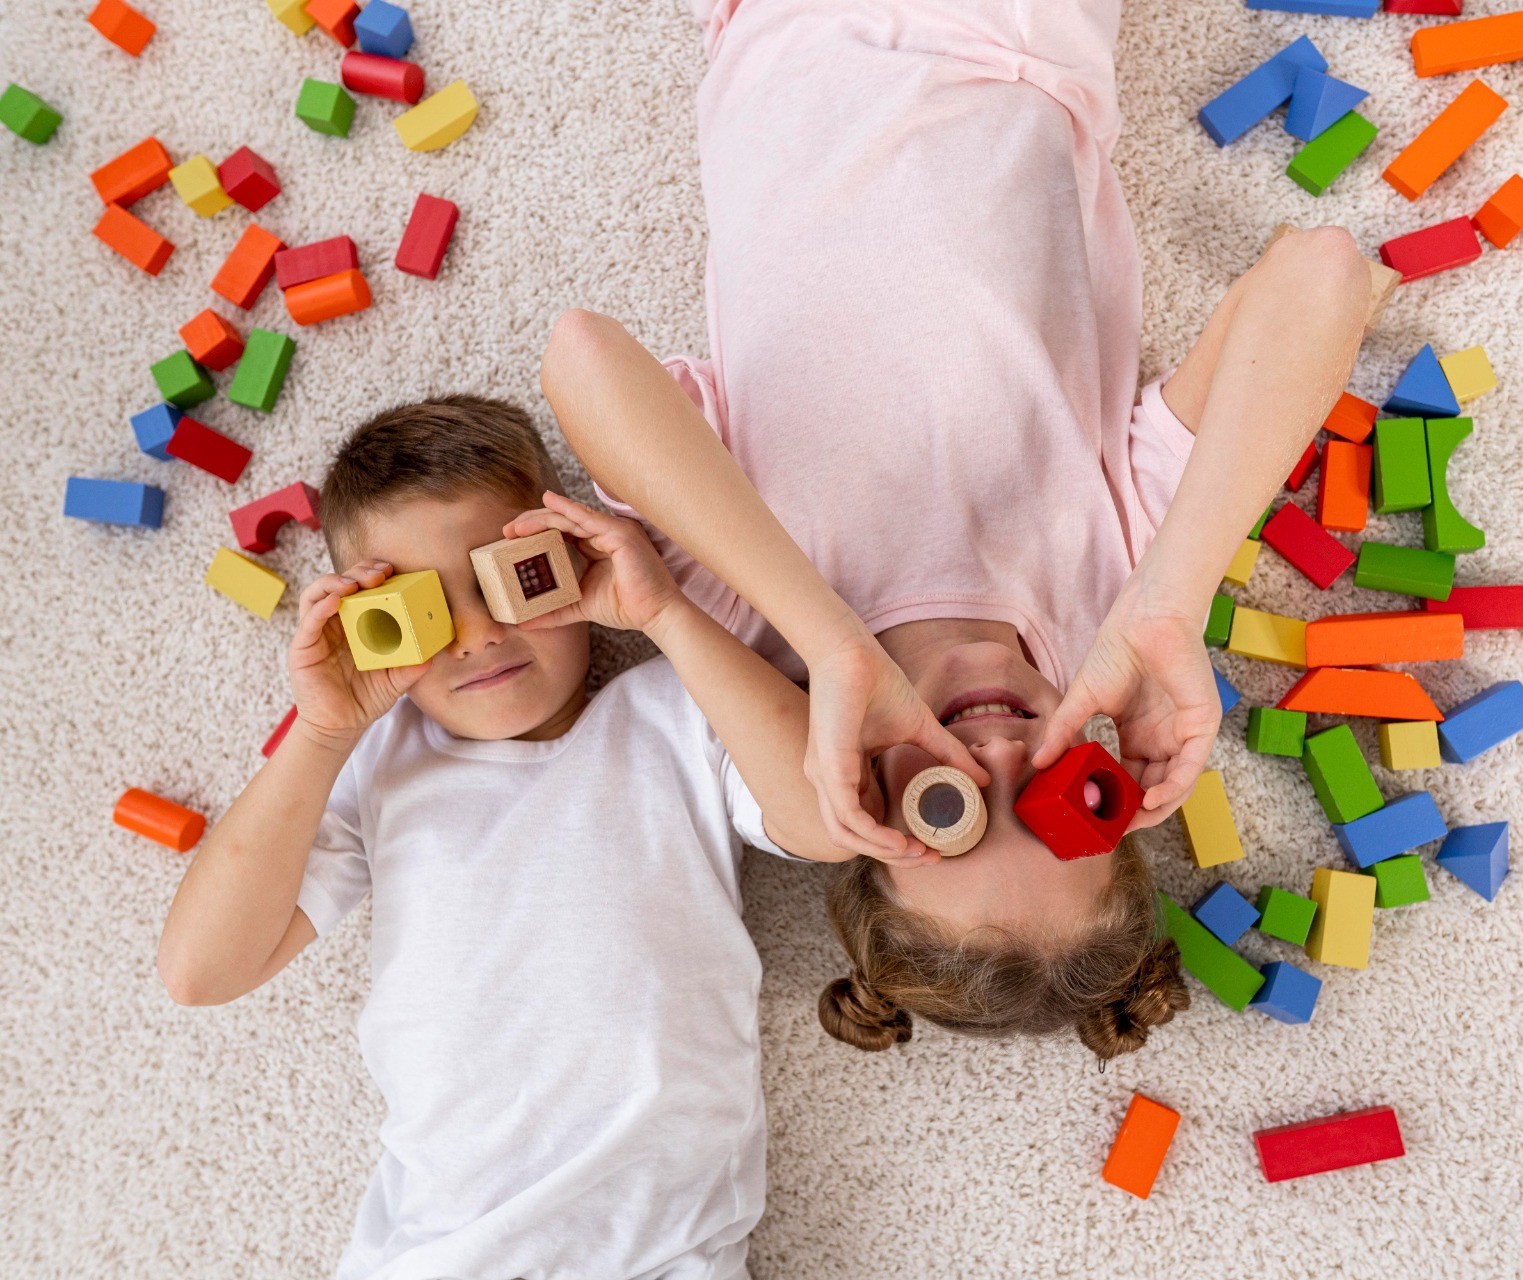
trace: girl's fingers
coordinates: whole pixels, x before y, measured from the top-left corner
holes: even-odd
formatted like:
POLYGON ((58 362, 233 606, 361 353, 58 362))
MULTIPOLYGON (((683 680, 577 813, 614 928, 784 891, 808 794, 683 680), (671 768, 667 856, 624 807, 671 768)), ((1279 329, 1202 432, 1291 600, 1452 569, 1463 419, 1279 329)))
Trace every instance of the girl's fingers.
POLYGON ((1172 813, 1188 797, 1206 764, 1214 734, 1202 734, 1187 740, 1163 781, 1150 788, 1144 797, 1144 807, 1150 810, 1164 809, 1172 813))
POLYGON ((1042 742, 1032 759, 1033 768, 1044 769, 1055 763, 1072 744, 1090 718, 1100 710, 1083 690, 1072 687, 1047 723, 1042 742))
POLYGON ((517 629, 526 631, 554 629, 575 623, 589 621, 583 609, 584 600, 580 600, 517 624, 517 629))
POLYGON ((939 763, 959 770, 970 775, 979 787, 987 787, 992 780, 989 774, 975 759, 966 745, 942 725, 928 711, 913 742, 935 758, 939 763))

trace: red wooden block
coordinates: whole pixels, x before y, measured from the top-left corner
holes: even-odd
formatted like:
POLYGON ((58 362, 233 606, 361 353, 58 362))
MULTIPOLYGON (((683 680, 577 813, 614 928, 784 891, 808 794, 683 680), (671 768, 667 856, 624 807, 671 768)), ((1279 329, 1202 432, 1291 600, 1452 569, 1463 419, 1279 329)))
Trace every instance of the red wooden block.
POLYGON ((1405 1150, 1396 1114, 1390 1106, 1378 1106, 1254 1132, 1253 1138, 1266 1181, 1275 1182, 1404 1156, 1405 1150))
POLYGON ((136 58, 155 34, 156 25, 143 14, 123 0, 100 0, 88 17, 88 22, 110 41, 136 58))
POLYGON ((1060 860, 1067 860, 1113 852, 1144 797, 1141 787, 1099 742, 1084 742, 1070 749, 1052 766, 1035 774, 1015 802, 1014 812, 1060 860), (1099 807, 1092 812, 1084 800, 1085 783, 1093 781, 1101 794, 1099 807))
POLYGON ((304 7, 305 11, 318 27, 343 47, 348 48, 355 43, 354 21, 360 11, 360 6, 352 0, 308 0, 304 7))
POLYGON ((280 193, 281 189, 272 166, 246 145, 233 152, 218 168, 219 180, 226 194, 243 207, 252 212, 257 211, 280 193))
POLYGON ((174 249, 174 245, 153 229, 126 210, 115 204, 108 204, 94 229, 94 235, 122 256, 148 274, 156 276, 167 262, 174 249))
POLYGON ((1294 567, 1320 588, 1326 589, 1355 562, 1356 556, 1295 504, 1286 502, 1266 523, 1261 531, 1260 540, 1274 549, 1294 567))
POLYGON ((1406 672, 1361 668, 1319 667, 1309 671, 1292 686, 1276 705, 1280 709, 1313 713, 1405 721, 1441 721, 1445 718, 1414 676, 1406 672))
POLYGON ((242 336, 234 326, 217 312, 209 308, 202 311, 178 331, 186 348, 196 361, 211 370, 225 370, 241 357, 245 344, 242 336))
POLYGON ((317 513, 318 491, 304 482, 297 481, 260 499, 230 511, 229 516, 237 541, 243 550, 258 554, 269 552, 275 545, 278 532, 286 523, 295 520, 313 530, 321 530, 321 524, 317 513))
POLYGON ((1514 174, 1498 189, 1477 214, 1473 220, 1475 227, 1495 248, 1507 248, 1523 228, 1523 175, 1514 174))
POLYGON ((1381 259, 1388 266, 1402 273, 1404 283, 1475 261, 1481 256, 1482 249, 1471 218, 1460 217, 1389 240, 1379 248, 1381 259))
POLYGON ((1317 465, 1320 456, 1315 438, 1308 446, 1286 481, 1286 488, 1298 492, 1317 465))
POLYGON ((424 90, 424 73, 422 67, 412 62, 351 49, 343 55, 340 66, 341 82, 345 88, 354 92, 385 98, 411 105, 419 102, 424 90))
POLYGON ((422 193, 415 203, 395 259, 396 269, 431 280, 437 277, 443 257, 451 242, 459 214, 458 207, 449 200, 422 193))
POLYGON ((1493 629, 1523 629, 1523 584, 1453 587, 1448 598, 1444 601, 1424 600, 1424 607, 1429 613, 1461 613, 1466 630, 1493 629))
POLYGON ((249 224, 210 284, 212 290, 241 308, 250 309, 274 273, 274 258, 284 247, 283 242, 273 234, 255 224, 249 224))
POLYGON ((292 706, 261 748, 261 754, 267 758, 272 756, 289 731, 297 718, 298 710, 297 706, 292 706))
POLYGON ((1384 7, 1385 11, 1391 13, 1448 16, 1461 16, 1464 0, 1385 0, 1384 7))
POLYGON ((166 447, 167 453, 229 483, 236 483, 251 457, 250 450, 218 432, 189 417, 181 417, 166 447))
POLYGON ((1376 405, 1345 392, 1341 396, 1323 425, 1324 430, 1354 443, 1363 443, 1371 434, 1380 411, 1376 405))
POLYGON ((126 207, 169 181, 169 174, 173 164, 168 152, 156 138, 150 137, 91 172, 91 180, 103 202, 126 207))
POLYGON ((357 248, 351 238, 345 235, 294 248, 284 249, 275 255, 274 267, 277 287, 283 291, 307 282, 358 268, 357 248))

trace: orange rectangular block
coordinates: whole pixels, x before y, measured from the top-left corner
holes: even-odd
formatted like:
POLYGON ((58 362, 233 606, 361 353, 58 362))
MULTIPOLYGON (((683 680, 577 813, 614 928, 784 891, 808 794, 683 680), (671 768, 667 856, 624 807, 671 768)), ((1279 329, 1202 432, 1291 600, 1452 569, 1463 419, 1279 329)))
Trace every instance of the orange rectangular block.
POLYGON ((1478 79, 1465 88, 1389 165, 1383 175, 1388 184, 1409 200, 1418 199, 1497 120, 1509 105, 1506 100, 1478 79))
POLYGON ((1370 436, 1379 413, 1377 406, 1348 393, 1343 393, 1323 425, 1323 430, 1355 443, 1361 443, 1370 436))
POLYGON ((103 203, 127 206, 168 182, 172 161, 167 151, 155 137, 149 137, 91 173, 91 179, 103 203))
POLYGON ((1140 1198, 1148 1198, 1160 1167, 1172 1142, 1180 1120, 1178 1112, 1139 1093, 1134 1094, 1102 1171, 1104 1180, 1140 1198))
POLYGON ((108 204, 94 229, 95 236, 123 257, 148 274, 156 276, 167 262, 175 247, 172 243, 126 210, 115 204, 108 204))
POLYGON ((1493 16, 1420 28, 1411 36, 1411 49, 1415 72, 1420 77, 1477 69, 1482 67, 1523 60, 1523 9, 1493 16))
POLYGON ((296 285, 285 291, 284 297, 290 317, 298 324, 306 326, 367 308, 371 302, 371 293, 366 279, 358 269, 350 269, 296 285))
POLYGON ((1513 174, 1486 203, 1472 220, 1477 230, 1496 248, 1506 248, 1523 228, 1523 175, 1513 174))
POLYGON ((1397 663, 1449 660, 1464 656, 1464 616, 1415 610, 1333 615, 1309 622, 1306 631, 1307 667, 1358 667, 1397 663), (1434 619, 1443 619, 1443 625, 1436 625, 1434 619))
POLYGON ((1317 499, 1318 520, 1327 529, 1355 532, 1363 530, 1367 524, 1373 451, 1371 446, 1331 438, 1324 447, 1317 499))
POLYGON ((1409 721, 1442 721, 1445 717, 1410 673, 1379 670, 1322 667, 1308 671, 1276 704, 1281 709, 1302 712, 1409 721))
POLYGON ((212 290, 241 308, 250 308, 274 274, 274 255, 286 247, 278 237, 255 224, 249 224, 210 284, 212 290))
POLYGON ((156 31, 155 23, 123 0, 100 0, 86 20, 110 41, 136 58, 141 53, 156 31))
POLYGON ((348 48, 355 43, 356 35, 354 21, 360 12, 360 6, 353 0, 308 0, 303 9, 318 27, 344 48, 348 48))

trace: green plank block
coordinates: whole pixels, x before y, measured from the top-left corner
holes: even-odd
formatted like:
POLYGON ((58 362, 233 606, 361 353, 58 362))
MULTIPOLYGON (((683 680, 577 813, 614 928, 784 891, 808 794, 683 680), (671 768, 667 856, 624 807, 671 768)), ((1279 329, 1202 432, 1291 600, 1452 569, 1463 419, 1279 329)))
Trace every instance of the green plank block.
POLYGON ((10 83, 0 95, 0 122, 21 138, 38 145, 48 142, 62 120, 61 114, 49 106, 39 97, 17 84, 10 83))
POLYGON ((1376 881, 1375 905, 1380 908, 1392 908, 1430 900, 1430 895, 1420 855, 1408 854, 1384 860, 1365 870, 1364 874, 1373 875, 1376 881))
POLYGON ((1341 724, 1307 738, 1302 755, 1302 763, 1329 821, 1335 824, 1350 822, 1382 808, 1384 804, 1383 798, 1349 726, 1341 724))
POLYGON ((1231 596, 1217 592, 1212 601, 1203 637, 1206 644, 1215 647, 1223 647, 1229 638, 1235 605, 1231 596))
POLYGON ((227 394, 233 402, 265 412, 271 412, 279 395, 294 355, 296 345, 290 337, 270 330, 254 328, 250 332, 227 394))
POLYGON ((1265 934, 1285 941, 1297 946, 1304 946, 1316 914, 1317 904, 1313 900, 1275 886, 1263 886, 1258 896, 1256 906, 1261 916, 1256 927, 1265 934))
POLYGON ((1429 419, 1426 430, 1428 466, 1432 497, 1431 504, 1423 509, 1424 546, 1430 551, 1456 553, 1472 552, 1485 546, 1485 533, 1461 517, 1448 496, 1447 473, 1452 454, 1473 429, 1473 419, 1467 418, 1429 419))
POLYGON ((1266 524, 1272 512, 1272 503, 1271 506, 1266 508, 1248 535, 1250 539, 1257 540, 1260 538, 1264 525, 1266 524))
POLYGON ((1246 739, 1249 749, 1257 753, 1300 758, 1304 749, 1307 720, 1307 713, 1270 707, 1253 707, 1250 712, 1246 739))
POLYGON ((1428 450, 1423 420, 1419 418, 1377 420, 1375 425, 1374 486, 1374 510, 1379 513, 1412 511, 1427 507, 1431 500, 1428 450))
POLYGON ((1354 577, 1357 586, 1368 589, 1383 590, 1441 601, 1447 600, 1452 592, 1455 572, 1455 556, 1449 553, 1366 541, 1360 547, 1354 577))
POLYGON ((332 136, 348 137, 355 113, 355 100, 338 84, 308 78, 303 81, 294 114, 315 131, 332 136))
POLYGON ((187 410, 215 396, 215 387, 207 371, 194 360, 187 351, 181 350, 151 365, 151 373, 163 399, 179 409, 187 410))
POLYGON ((1157 897, 1164 913, 1164 931, 1179 947, 1183 966, 1232 1009, 1242 1011, 1264 982, 1263 975, 1245 959, 1223 943, 1186 911, 1160 892, 1157 897))
POLYGON ((1296 153, 1285 171, 1300 186, 1314 196, 1320 196, 1353 162, 1372 143, 1379 130, 1374 124, 1356 112, 1351 111, 1296 153))

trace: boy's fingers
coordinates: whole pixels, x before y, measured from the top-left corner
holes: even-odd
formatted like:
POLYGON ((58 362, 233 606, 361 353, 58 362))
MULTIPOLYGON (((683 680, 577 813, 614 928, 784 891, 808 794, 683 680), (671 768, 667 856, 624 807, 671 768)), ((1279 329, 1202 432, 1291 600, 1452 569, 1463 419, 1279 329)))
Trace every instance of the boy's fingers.
POLYGON ((336 616, 343 597, 336 593, 328 593, 309 606, 304 604, 292 642, 294 648, 307 648, 316 642, 329 620, 336 616))
POLYGON ((332 595, 346 595, 350 588, 358 585, 355 581, 333 572, 315 580, 304 589, 299 599, 299 611, 304 612, 322 600, 332 595))

